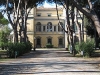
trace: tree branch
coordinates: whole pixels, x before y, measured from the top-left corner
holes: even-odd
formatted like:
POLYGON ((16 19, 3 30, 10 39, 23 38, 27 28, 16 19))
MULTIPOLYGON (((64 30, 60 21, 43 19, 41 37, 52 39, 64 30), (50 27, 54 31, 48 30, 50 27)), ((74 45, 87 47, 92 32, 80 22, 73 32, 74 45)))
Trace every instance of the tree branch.
POLYGON ((9 13, 8 10, 8 0, 6 0, 7 4, 6 2, 6 11, 8 18, 9 22, 10 22, 13 29, 14 29, 14 26, 9 13))
POLYGON ((71 0, 71 1, 77 9, 83 13, 85 13, 83 14, 89 17, 91 17, 91 13, 90 12, 87 8, 83 8, 79 5, 77 1, 73 0, 71 0))
POLYGON ((59 22, 58 26, 59 24, 63 30, 67 33, 68 33, 64 28, 62 24, 60 22, 58 11, 57 5, 57 1, 56 0, 56 5, 57 17, 59 21, 59 22))
POLYGON ((90 10, 94 9, 93 8, 91 1, 92 0, 88 0, 88 2, 90 10))

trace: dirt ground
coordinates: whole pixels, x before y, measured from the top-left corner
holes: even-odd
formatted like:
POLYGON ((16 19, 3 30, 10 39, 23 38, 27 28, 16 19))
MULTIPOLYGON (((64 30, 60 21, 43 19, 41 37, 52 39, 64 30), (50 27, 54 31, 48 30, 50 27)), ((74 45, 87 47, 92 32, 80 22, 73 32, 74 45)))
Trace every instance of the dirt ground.
POLYGON ((29 53, 25 54, 22 56, 15 59, 7 60, 9 61, 4 61, 0 62, 0 75, 100 75, 100 57, 90 58, 77 57, 73 57, 73 55, 69 53, 69 51, 64 50, 66 49, 37 49, 36 51, 32 51, 29 53))

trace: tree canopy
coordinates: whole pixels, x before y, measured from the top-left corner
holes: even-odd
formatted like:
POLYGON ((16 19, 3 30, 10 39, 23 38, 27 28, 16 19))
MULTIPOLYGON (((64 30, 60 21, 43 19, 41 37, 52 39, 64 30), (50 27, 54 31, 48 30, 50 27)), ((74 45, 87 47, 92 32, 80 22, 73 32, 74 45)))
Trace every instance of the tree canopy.
POLYGON ((2 15, 2 13, 0 13, 0 25, 7 25, 9 23, 7 19, 3 17, 5 16, 2 15))
POLYGON ((24 27, 24 31, 23 32, 25 33, 23 33, 25 36, 26 37, 27 28, 26 25, 27 18, 29 13, 32 8, 40 4, 44 3, 44 1, 47 1, 49 3, 54 3, 62 5, 66 7, 67 7, 67 6, 69 2, 69 5, 75 8, 76 8, 86 16, 90 18, 94 23, 94 27, 95 27, 100 37, 100 21, 96 12, 96 11, 93 9, 97 7, 95 6, 96 2, 99 6, 100 1, 99 0, 0 0, 0 5, 2 6, 3 4, 6 8, 7 15, 10 23, 11 24, 13 29, 14 29, 14 33, 16 33, 16 36, 14 37, 18 37, 17 29, 16 29, 18 25, 20 25, 20 31, 22 31, 21 25, 22 26, 24 27), (22 25, 19 24, 19 20, 20 18, 22 21, 22 25), (11 15, 13 15, 13 19, 11 19, 11 15), (20 13, 22 14, 19 14, 20 13))

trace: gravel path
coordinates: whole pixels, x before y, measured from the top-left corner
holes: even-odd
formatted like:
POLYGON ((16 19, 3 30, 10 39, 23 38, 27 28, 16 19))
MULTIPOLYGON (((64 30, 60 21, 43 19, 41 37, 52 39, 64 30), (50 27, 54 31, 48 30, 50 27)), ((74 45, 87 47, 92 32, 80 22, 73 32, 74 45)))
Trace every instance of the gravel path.
POLYGON ((0 75, 100 75, 100 57, 92 58, 87 58, 77 57, 73 57, 69 52, 64 50, 65 49, 46 49, 40 50, 42 49, 38 49, 34 52, 35 51, 31 51, 31 52, 24 55, 18 58, 14 59, 13 59, 9 61, 0 62, 0 75))

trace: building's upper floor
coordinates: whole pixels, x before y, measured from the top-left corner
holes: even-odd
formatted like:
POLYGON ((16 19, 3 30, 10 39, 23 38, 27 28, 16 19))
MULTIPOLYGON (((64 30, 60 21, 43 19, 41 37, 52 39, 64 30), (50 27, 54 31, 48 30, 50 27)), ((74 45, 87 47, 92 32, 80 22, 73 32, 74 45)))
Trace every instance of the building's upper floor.
MULTIPOLYGON (((50 18, 55 19, 57 19, 57 13, 56 8, 49 8, 39 7, 37 8, 33 8, 30 13, 29 16, 29 17, 33 17, 34 15, 34 19, 46 19, 44 18, 48 19, 52 19, 50 18)), ((58 14, 61 20, 62 18, 63 20, 64 15, 63 12, 63 8, 59 7, 61 8, 58 8, 58 14)))

